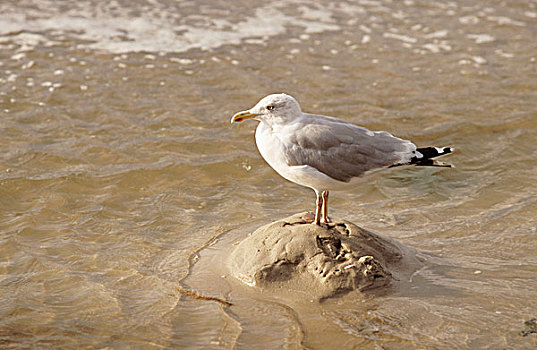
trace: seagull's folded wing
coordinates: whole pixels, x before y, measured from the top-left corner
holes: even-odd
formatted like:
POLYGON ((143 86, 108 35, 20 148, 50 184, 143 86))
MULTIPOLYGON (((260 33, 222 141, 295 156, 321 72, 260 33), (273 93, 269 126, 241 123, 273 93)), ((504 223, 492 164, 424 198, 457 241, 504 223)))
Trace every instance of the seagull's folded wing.
POLYGON ((295 125, 293 132, 285 136, 286 140, 284 152, 289 165, 309 165, 336 180, 348 182, 351 178, 361 176, 366 171, 399 163, 409 162, 411 157, 416 155, 416 146, 409 141, 395 137, 385 131, 373 132, 338 119, 334 118, 309 114, 304 114, 298 128, 295 125))

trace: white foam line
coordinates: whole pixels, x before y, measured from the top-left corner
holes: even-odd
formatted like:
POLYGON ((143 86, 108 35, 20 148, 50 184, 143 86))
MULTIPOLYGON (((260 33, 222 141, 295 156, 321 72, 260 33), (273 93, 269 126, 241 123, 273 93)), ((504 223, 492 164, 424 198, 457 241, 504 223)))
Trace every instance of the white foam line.
POLYGON ((388 38, 399 40, 408 43, 416 43, 418 40, 415 38, 404 35, 387 32, 385 33, 383 33, 383 37, 388 38))

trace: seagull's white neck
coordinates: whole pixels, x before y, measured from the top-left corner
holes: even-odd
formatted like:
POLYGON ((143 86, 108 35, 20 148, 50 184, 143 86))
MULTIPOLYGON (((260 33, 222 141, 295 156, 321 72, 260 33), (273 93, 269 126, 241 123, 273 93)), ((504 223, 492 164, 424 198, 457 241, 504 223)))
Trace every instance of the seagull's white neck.
POLYGON ((284 116, 272 116, 268 118, 259 118, 260 124, 262 124, 270 129, 274 133, 279 133, 283 129, 292 129, 296 126, 298 118, 294 117, 284 116))
POLYGON ((261 124, 265 124, 267 126, 272 130, 276 129, 286 124, 287 122, 285 117, 275 116, 269 116, 271 117, 267 117, 261 118, 259 119, 261 124))

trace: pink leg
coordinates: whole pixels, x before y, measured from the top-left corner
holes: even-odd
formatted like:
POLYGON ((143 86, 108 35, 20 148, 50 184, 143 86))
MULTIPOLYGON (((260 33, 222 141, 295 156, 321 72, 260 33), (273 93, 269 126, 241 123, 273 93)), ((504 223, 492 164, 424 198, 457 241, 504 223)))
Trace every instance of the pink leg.
POLYGON ((323 199, 321 194, 316 191, 317 196, 316 201, 316 208, 314 224, 320 226, 321 220, 321 215, 323 204, 323 199))
POLYGON ((322 209, 322 218, 321 220, 323 223, 327 223, 331 222, 330 218, 328 216, 328 201, 329 191, 323 191, 322 194, 322 204, 323 202, 322 209))

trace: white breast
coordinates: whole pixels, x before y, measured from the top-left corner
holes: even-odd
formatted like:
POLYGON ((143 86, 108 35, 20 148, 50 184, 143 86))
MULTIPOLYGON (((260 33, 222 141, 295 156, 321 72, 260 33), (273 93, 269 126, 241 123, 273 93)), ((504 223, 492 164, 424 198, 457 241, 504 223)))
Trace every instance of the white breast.
POLYGON ((256 130, 255 138, 258 149, 262 156, 272 168, 285 177, 288 178, 284 175, 289 167, 287 164, 284 154, 284 146, 280 137, 276 134, 272 132, 271 127, 261 121, 256 130))
POLYGON ((262 156, 271 167, 283 177, 290 181, 313 189, 317 191, 330 190, 334 190, 346 187, 347 183, 341 182, 331 178, 313 167, 307 165, 293 166, 288 165, 284 151, 285 133, 275 132, 266 124, 261 121, 256 130, 256 144, 262 156))

